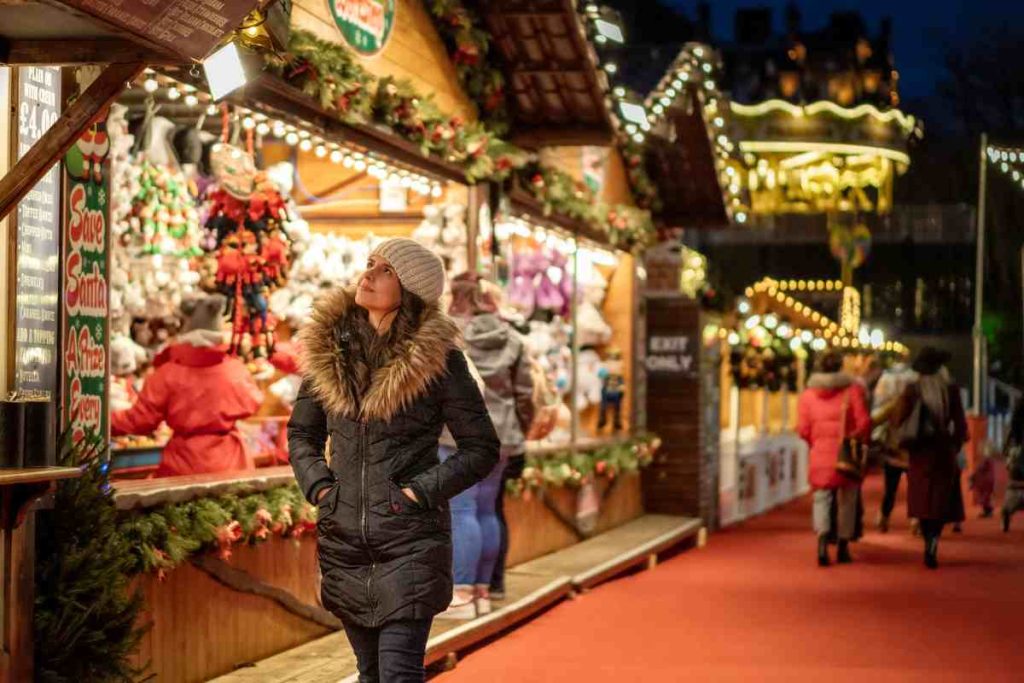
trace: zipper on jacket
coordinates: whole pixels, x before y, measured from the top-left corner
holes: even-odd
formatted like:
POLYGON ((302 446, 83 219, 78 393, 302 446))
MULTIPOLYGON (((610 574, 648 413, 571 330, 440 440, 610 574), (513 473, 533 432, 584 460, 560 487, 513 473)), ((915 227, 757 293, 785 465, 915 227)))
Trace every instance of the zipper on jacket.
POLYGON ((371 563, 366 582, 366 592, 371 611, 371 621, 376 624, 376 607, 374 603, 371 586, 376 563, 374 554, 368 540, 368 509, 369 505, 367 491, 368 486, 367 477, 367 462, 366 445, 367 427, 366 423, 360 423, 358 448, 359 448, 361 466, 360 507, 361 523, 360 521, 362 539, 371 559, 371 563))

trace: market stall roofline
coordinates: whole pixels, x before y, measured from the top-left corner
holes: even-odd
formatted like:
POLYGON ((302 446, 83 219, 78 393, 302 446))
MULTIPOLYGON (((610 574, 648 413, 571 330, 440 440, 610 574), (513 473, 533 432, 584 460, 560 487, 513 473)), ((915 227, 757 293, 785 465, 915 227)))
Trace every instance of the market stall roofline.
POLYGON ((795 117, 813 116, 823 112, 829 113, 848 120, 869 116, 882 123, 897 122, 908 136, 917 125, 917 119, 897 109, 891 109, 883 112, 872 104, 862 104, 849 109, 829 100, 821 100, 805 105, 796 105, 780 99, 773 99, 751 105, 739 103, 734 101, 730 102, 731 111, 738 116, 755 117, 778 111, 787 112, 795 117))
POLYGON ((600 68, 596 51, 587 38, 584 20, 573 0, 518 0, 511 2, 498 0, 484 4, 481 11, 495 47, 499 53, 509 87, 514 124, 511 142, 528 147, 576 144, 610 145, 614 139, 616 125, 606 96, 609 89, 606 75, 600 68), (521 56, 530 52, 530 44, 541 55, 537 60, 527 61, 521 56), (582 81, 582 88, 569 87, 569 77, 582 81), (544 125, 553 120, 560 121, 566 125, 544 125))
MULTIPOLYGON (((286 118, 290 117, 320 130, 324 138, 334 142, 351 144, 380 154, 438 177, 464 184, 468 182, 463 168, 457 164, 429 155, 424 155, 418 147, 391 132, 372 125, 343 122, 336 114, 321 107, 316 100, 272 74, 264 73, 227 98, 232 104, 262 110, 266 113, 286 118)), ((192 82, 187 73, 167 72, 169 76, 184 82, 192 82)))
POLYGON ((873 154, 909 166, 911 158, 906 153, 884 147, 837 143, 761 140, 741 140, 739 144, 741 152, 760 153, 801 153, 809 151, 820 151, 841 154, 873 154))

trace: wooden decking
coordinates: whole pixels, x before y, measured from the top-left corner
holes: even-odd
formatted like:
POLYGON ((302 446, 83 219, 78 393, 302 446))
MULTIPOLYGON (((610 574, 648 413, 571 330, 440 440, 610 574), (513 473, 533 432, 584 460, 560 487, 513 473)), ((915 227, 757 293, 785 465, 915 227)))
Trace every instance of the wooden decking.
MULTIPOLYGON (((701 520, 661 515, 646 515, 629 523, 568 548, 520 565, 510 570, 507 576, 508 599, 495 605, 496 609, 491 615, 470 621, 436 620, 428 643, 427 664, 438 662, 520 623, 578 591, 587 589, 639 565, 654 566, 658 554, 674 546, 697 538, 702 527, 701 520)), ((316 640, 216 679, 217 683, 336 683, 355 679, 355 659, 343 633, 338 632, 316 640)))

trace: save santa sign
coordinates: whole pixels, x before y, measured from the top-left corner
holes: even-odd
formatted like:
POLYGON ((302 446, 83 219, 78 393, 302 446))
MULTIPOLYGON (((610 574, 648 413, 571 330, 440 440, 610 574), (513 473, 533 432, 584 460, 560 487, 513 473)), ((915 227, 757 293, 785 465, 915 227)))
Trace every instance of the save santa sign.
POLYGON ((64 333, 63 337, 64 397, 64 423, 71 426, 73 440, 80 440, 88 431, 107 439, 108 316, 108 160, 109 144, 105 121, 101 120, 92 126, 69 151, 65 159, 67 175, 67 221, 64 239, 64 333))
POLYGON ((391 35, 395 20, 396 10, 396 0, 329 0, 329 6, 333 17, 345 42, 359 53, 365 56, 374 55, 383 49, 391 35))

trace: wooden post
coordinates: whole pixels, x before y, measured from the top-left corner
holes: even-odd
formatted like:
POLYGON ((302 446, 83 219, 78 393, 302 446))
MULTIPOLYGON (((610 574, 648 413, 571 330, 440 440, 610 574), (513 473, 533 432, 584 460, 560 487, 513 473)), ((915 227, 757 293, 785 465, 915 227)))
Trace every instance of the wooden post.
POLYGON ((81 136, 100 112, 119 96, 126 84, 143 71, 144 64, 140 62, 109 64, 103 72, 78 99, 71 103, 57 121, 9 171, 0 181, 0 220, 7 216, 36 183, 67 151, 81 136))

